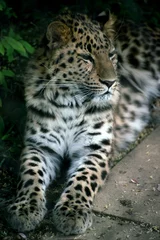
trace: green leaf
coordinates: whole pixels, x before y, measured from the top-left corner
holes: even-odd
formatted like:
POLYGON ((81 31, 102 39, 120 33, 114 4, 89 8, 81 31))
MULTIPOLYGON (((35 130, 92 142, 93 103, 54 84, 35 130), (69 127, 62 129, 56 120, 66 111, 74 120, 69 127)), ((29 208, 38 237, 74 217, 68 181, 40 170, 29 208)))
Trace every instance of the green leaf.
POLYGON ((6 87, 7 89, 7 84, 5 80, 5 76, 4 76, 2 71, 0 71, 0 85, 3 85, 5 89, 6 87))
POLYGON ((0 54, 4 55, 5 51, 4 47, 1 41, 0 44, 0 54))
POLYGON ((5 78, 1 70, 0 72, 0 84, 3 84, 5 78))
POLYGON ((22 55, 20 56, 27 57, 28 57, 28 53, 27 52, 21 53, 23 52, 19 53, 22 55))
POLYGON ((10 46, 21 54, 21 55, 25 56, 26 52, 26 51, 22 44, 18 41, 11 37, 5 37, 6 40, 10 46))
POLYGON ((9 77, 14 77, 15 75, 15 74, 12 70, 6 69, 8 70, 2 70, 3 75, 9 77))
POLYGON ((5 134, 5 135, 0 138, 3 140, 3 141, 8 139, 9 138, 11 134, 5 134))
POLYGON ((4 127, 5 128, 4 122, 1 116, 0 117, 0 135, 1 137, 4 131, 4 127))
POLYGON ((8 44, 7 51, 8 62, 13 62, 14 58, 14 54, 12 53, 14 53, 14 49, 9 45, 8 44))
POLYGON ((5 10, 3 9, 7 6, 6 5, 5 1, 2 0, 0 3, 0 11, 5 10))
POLYGON ((22 39, 22 37, 18 34, 16 33, 12 27, 10 27, 9 31, 8 36, 16 40, 17 41, 23 40, 22 39))
POLYGON ((2 106, 2 101, 0 97, 0 109, 2 106))
POLYGON ((1 42, 4 47, 7 51, 6 55, 7 55, 9 63, 10 62, 12 62, 14 60, 14 56, 13 55, 14 49, 10 46, 5 38, 3 38, 1 42))
POLYGON ((34 54, 33 53, 35 49, 27 42, 23 40, 19 41, 22 43, 28 53, 29 52, 30 54, 34 54))
POLYGON ((7 48, 9 45, 7 41, 6 42, 5 38, 2 38, 1 43, 3 46, 3 47, 7 49, 7 48))
POLYGON ((8 36, 14 38, 15 37, 15 33, 13 29, 13 28, 10 27, 9 31, 8 36))

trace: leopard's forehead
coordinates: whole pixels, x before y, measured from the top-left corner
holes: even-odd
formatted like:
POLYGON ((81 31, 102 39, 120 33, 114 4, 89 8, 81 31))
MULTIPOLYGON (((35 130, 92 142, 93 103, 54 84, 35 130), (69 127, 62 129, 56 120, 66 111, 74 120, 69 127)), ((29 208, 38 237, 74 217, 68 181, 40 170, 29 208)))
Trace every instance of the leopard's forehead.
POLYGON ((81 14, 77 14, 73 15, 74 14, 71 14, 67 15, 62 15, 58 17, 58 19, 72 29, 73 39, 72 37, 72 42, 76 42, 77 43, 76 45, 77 49, 78 47, 83 48, 92 53, 92 51, 102 49, 107 49, 109 48, 111 43, 109 39, 103 32, 99 23, 95 21, 93 21, 85 15, 81 14))

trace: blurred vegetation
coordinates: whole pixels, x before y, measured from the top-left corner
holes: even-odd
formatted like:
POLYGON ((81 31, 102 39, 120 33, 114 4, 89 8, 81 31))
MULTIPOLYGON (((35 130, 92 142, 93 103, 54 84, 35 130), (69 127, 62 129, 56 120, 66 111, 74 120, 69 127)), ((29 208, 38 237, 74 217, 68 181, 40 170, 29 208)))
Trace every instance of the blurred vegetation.
POLYGON ((108 9, 123 19, 129 18, 137 22, 137 23, 145 21, 155 26, 160 26, 160 10, 156 0, 75 0, 60 0, 57 2, 46 0, 44 2, 36 0, 30 0, 26 1, 22 0, 0 0, 0 152, 0 167, 5 158, 1 156, 15 155, 15 156, 19 154, 18 146, 21 148, 22 137, 24 121, 25 121, 25 107, 23 97, 23 76, 26 63, 36 48, 39 36, 45 31, 46 26, 51 20, 55 14, 67 7, 74 11, 82 12, 95 17, 102 11, 108 9))
MULTIPOLYGON (((0 150, 4 154, 13 152, 17 150, 17 145, 15 139, 15 132, 13 131, 16 121, 19 125, 19 117, 22 116, 22 110, 24 113, 24 107, 22 107, 22 104, 16 104, 16 96, 18 88, 23 84, 19 82, 20 70, 23 60, 28 58, 30 54, 34 53, 34 49, 28 41, 24 40, 23 35, 19 30, 15 24, 13 24, 14 20, 17 19, 17 16, 13 9, 7 5, 7 4, 4 0, 0 0, 0 150), (4 143, 11 142, 5 146, 8 148, 4 148, 4 143)), ((3 158, 0 159, 0 165, 2 164, 3 158)))

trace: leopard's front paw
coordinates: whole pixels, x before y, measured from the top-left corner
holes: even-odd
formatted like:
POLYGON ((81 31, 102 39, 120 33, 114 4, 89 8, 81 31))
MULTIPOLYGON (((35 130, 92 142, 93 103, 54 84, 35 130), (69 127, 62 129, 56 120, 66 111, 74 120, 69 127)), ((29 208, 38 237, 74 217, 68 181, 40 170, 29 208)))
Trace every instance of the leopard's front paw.
POLYGON ((76 206, 67 207, 63 205, 56 205, 55 209, 53 211, 53 219, 54 223, 59 231, 60 231, 66 235, 76 235, 84 233, 88 227, 89 228, 92 224, 92 213, 90 209, 84 208, 79 208, 76 206))
POLYGON ((26 201, 21 201, 23 202, 14 203, 8 206, 6 216, 7 220, 12 228, 19 231, 23 232, 33 230, 39 223, 44 217, 46 210, 45 204, 40 204, 42 205, 38 206, 37 205, 32 203, 32 204, 26 201))

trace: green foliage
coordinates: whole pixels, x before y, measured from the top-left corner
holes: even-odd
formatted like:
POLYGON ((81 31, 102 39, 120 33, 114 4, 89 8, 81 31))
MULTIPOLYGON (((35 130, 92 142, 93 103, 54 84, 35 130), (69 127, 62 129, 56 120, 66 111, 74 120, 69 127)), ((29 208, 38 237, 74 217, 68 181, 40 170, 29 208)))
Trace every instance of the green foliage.
POLYGON ((12 8, 7 7, 7 5, 5 1, 4 0, 0 0, 0 11, 4 11, 3 12, 8 18, 15 17, 16 17, 16 15, 13 11, 12 8))
POLYGON ((4 122, 1 116, 0 117, 0 137, 2 137, 4 129, 4 122))
POLYGON ((3 20, 0 25, 1 29, 0 34, 0 93, 3 92, 3 101, 1 95, 0 96, 0 139, 6 139, 5 134, 5 123, 3 115, 3 104, 4 102, 10 87, 12 81, 16 82, 16 65, 20 58, 28 58, 30 53, 31 55, 34 51, 34 48, 26 41, 23 39, 21 35, 16 32, 16 27, 13 25, 11 23, 12 18, 16 18, 16 14, 13 12, 12 8, 9 8, 4 0, 0 0, 0 15, 3 20))

